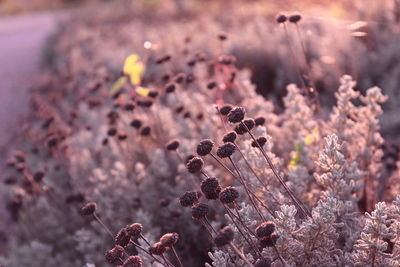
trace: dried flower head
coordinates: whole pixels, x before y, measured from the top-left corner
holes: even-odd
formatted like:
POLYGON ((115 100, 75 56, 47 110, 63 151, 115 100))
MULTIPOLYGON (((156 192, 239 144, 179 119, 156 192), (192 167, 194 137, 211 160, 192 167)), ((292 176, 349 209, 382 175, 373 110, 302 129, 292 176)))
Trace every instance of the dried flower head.
POLYGON ((131 237, 126 229, 127 228, 123 228, 116 234, 115 239, 115 244, 119 245, 123 247, 127 246, 128 245, 131 238, 131 237))
POLYGON ((261 126, 264 125, 265 121, 266 121, 265 117, 261 116, 257 116, 259 117, 256 117, 254 121, 255 121, 255 125, 257 126, 261 126))
POLYGON ((117 244, 114 248, 105 252, 105 258, 108 263, 113 264, 122 264, 122 260, 120 260, 124 257, 125 253, 125 252, 124 248, 118 245, 117 244))
POLYGON ((228 121, 232 123, 237 123, 241 122, 244 118, 245 114, 245 109, 242 107, 236 107, 232 109, 227 116, 228 117, 228 121))
POLYGON ((183 83, 185 81, 186 77, 187 76, 183 73, 180 73, 176 75, 174 81, 179 84, 183 83))
POLYGON ((155 98, 158 96, 159 92, 157 91, 152 90, 152 91, 149 92, 148 96, 154 99, 155 98))
POLYGON ((166 85, 165 89, 164 89, 166 93, 171 93, 175 91, 176 87, 174 83, 169 83, 171 84, 166 85))
POLYGON ((296 23, 300 21, 301 19, 301 15, 298 13, 294 13, 296 14, 291 14, 293 15, 289 16, 289 21, 293 23, 296 23))
POLYGON ((214 145, 214 142, 212 140, 208 139, 203 139, 205 140, 200 141, 197 147, 197 154, 200 156, 204 156, 208 155, 211 151, 214 145))
POLYGON ((195 219, 199 220, 203 218, 208 214, 209 210, 209 206, 207 204, 201 203, 199 203, 192 206, 192 218, 195 219))
POLYGON ((226 39, 228 38, 227 34, 228 33, 222 32, 218 34, 218 39, 222 41, 228 40, 226 39))
POLYGON ((180 144, 178 140, 174 139, 175 140, 172 140, 166 145, 166 149, 170 151, 174 151, 178 149, 179 145, 180 144))
POLYGON ((181 196, 179 200, 181 205, 184 207, 192 206, 193 205, 198 202, 199 197, 197 192, 193 191, 187 191, 181 196))
POLYGON ((139 223, 133 223, 125 228, 128 234, 131 238, 135 239, 139 238, 142 232, 143 228, 141 224, 139 223))
POLYGON ((223 158, 229 157, 233 155, 236 149, 235 145, 233 143, 229 142, 227 142, 218 147, 218 148, 216 153, 218 157, 223 158))
POLYGON ((256 147, 256 148, 260 147, 257 145, 261 145, 259 146, 263 147, 267 141, 268 140, 264 137, 260 137, 256 138, 257 143, 254 141, 252 141, 252 147, 256 147))
POLYGON ((171 55, 170 54, 166 54, 166 55, 160 57, 155 61, 157 65, 158 64, 162 64, 170 60, 171 59, 171 55))
POLYGON ((204 179, 201 183, 200 188, 201 186, 201 190, 207 199, 218 199, 219 195, 221 191, 221 188, 217 179, 218 178, 212 177, 211 177, 204 179))
POLYGON ((232 110, 233 106, 229 104, 222 106, 219 110, 221 115, 225 115, 224 116, 228 115, 231 110, 232 110))
POLYGON ((142 122, 140 120, 136 119, 135 119, 129 124, 134 128, 138 129, 142 126, 142 122))
POLYGON ((166 233, 168 234, 164 234, 160 239, 160 242, 163 246, 168 248, 173 246, 178 242, 179 238, 179 234, 177 233, 166 233))
POLYGON ((131 256, 123 263, 122 267, 142 267, 143 265, 143 264, 142 260, 140 256, 131 256))
POLYGON ((260 247, 262 248, 269 247, 273 247, 276 243, 279 238, 279 235, 275 233, 272 233, 268 238, 260 240, 259 243, 260 247))
POLYGON ((270 221, 267 221, 262 223, 258 226, 257 227, 255 231, 256 237, 259 239, 265 239, 269 237, 275 230, 275 226, 274 222, 270 221))
POLYGON ((157 255, 162 255, 166 250, 166 248, 160 243, 162 242, 158 242, 154 244, 149 247, 149 250, 150 254, 157 255))
POLYGON ((276 19, 277 24, 278 23, 282 23, 286 22, 287 18, 284 14, 278 14, 275 19, 276 19))
POLYGON ((92 202, 90 202, 86 204, 81 208, 80 213, 83 215, 91 215, 95 212, 96 208, 96 203, 92 202))
POLYGON ((225 188, 221 191, 219 198, 222 203, 227 204, 231 203, 236 200, 239 196, 239 192, 233 187, 230 186, 225 188))
POLYGON ((232 132, 227 132, 229 133, 225 134, 222 140, 225 143, 229 142, 233 143, 236 140, 237 136, 236 132, 234 131, 230 131, 232 132))
POLYGON ((142 136, 149 136, 151 132, 151 128, 148 126, 147 126, 143 128, 142 129, 140 133, 142 136))
POLYGON ((261 258, 259 259, 255 262, 254 267, 270 267, 272 262, 271 261, 270 259, 266 258, 261 258))
POLYGON ((44 171, 40 170, 36 172, 35 172, 33 176, 33 179, 38 183, 42 181, 43 179, 45 174, 44 171))
POLYGON ((199 157, 194 157, 188 161, 186 165, 189 172, 192 173, 196 173, 201 171, 203 167, 204 163, 202 159, 199 157))
POLYGON ((207 89, 211 90, 215 88, 217 85, 218 84, 214 81, 212 81, 207 84, 207 89))
POLYGON ((214 244, 218 247, 222 247, 228 244, 233 241, 234 237, 234 232, 230 227, 226 226, 220 230, 218 234, 214 237, 214 244))
POLYGON ((111 136, 115 136, 117 133, 117 129, 115 128, 110 128, 107 132, 108 135, 111 136))
POLYGON ((244 122, 237 125, 236 125, 235 129, 234 129, 236 133, 240 135, 245 134, 249 129, 249 131, 253 129, 255 125, 255 121, 252 119, 246 119, 241 122, 244 122))

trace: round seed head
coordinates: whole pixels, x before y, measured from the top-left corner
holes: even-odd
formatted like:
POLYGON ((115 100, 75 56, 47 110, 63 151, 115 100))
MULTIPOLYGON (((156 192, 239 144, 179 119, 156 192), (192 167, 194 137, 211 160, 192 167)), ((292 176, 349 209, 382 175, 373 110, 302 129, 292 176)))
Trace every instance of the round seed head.
POLYGON ((208 155, 211 151, 214 145, 214 143, 213 141, 209 139, 205 139, 205 140, 200 141, 197 147, 197 154, 200 156, 204 156, 208 155))
POLYGON ((107 133, 109 136, 115 136, 117 133, 117 129, 115 128, 110 128, 107 133))
POLYGON ((218 147, 217 152, 218 153, 216 153, 218 157, 223 158, 229 157, 233 155, 235 151, 236 148, 234 144, 230 142, 227 142, 218 147))
POLYGON ((172 83, 168 84, 165 88, 165 92, 167 93, 171 93, 175 91, 176 87, 174 83, 172 83))
POLYGON ((168 234, 164 234, 160 239, 160 243, 165 247, 169 247, 168 248, 173 246, 178 242, 179 238, 179 234, 177 233, 166 233, 168 234))
MULTIPOLYGON (((268 140, 264 137, 260 137, 256 138, 256 140, 261 147, 263 147, 267 141, 268 140)), ((259 147, 255 141, 253 141, 251 145, 253 146, 251 147, 254 147, 258 148, 259 147)))
POLYGON ((157 255, 162 255, 166 250, 166 248, 159 242, 156 243, 151 246, 150 246, 149 250, 150 254, 157 255))
POLYGON ((133 103, 127 103, 124 107, 124 108, 126 111, 130 111, 134 110, 135 106, 133 103))
POLYGON ((230 132, 229 132, 226 134, 224 136, 222 140, 225 143, 229 142, 233 143, 236 140, 237 136, 236 132, 232 131, 230 132))
POLYGON ((153 90, 154 91, 150 91, 148 95, 148 96, 152 98, 156 98, 157 97, 159 93, 158 92, 153 90))
POLYGON ((218 34, 218 38, 220 41, 224 41, 227 40, 228 36, 227 37, 227 33, 222 32, 218 34))
POLYGON ((127 246, 129 243, 131 237, 128 233, 128 231, 124 228, 122 228, 117 234, 115 237, 115 244, 119 245, 123 247, 127 246))
POLYGON ((140 256, 131 256, 123 263, 122 267, 142 267, 143 265, 142 260, 140 256))
POLYGON ((142 124, 142 122, 140 120, 136 119, 134 119, 130 124, 132 127, 137 129, 141 128, 142 124))
POLYGON ((207 84, 207 89, 211 90, 215 88, 217 85, 218 84, 214 81, 212 81, 207 84))
POLYGON ((242 135, 246 133, 247 132, 245 127, 241 124, 239 124, 235 126, 234 130, 238 135, 242 135))
POLYGON ((179 114, 180 113, 184 110, 184 107, 182 106, 178 106, 175 110, 175 112, 179 114))
POLYGON ((126 230, 128 234, 131 238, 135 239, 139 238, 142 232, 143 228, 141 224, 139 223, 134 223, 126 227, 126 230))
POLYGON ((44 171, 40 170, 36 172, 35 172, 33 176, 34 180, 39 183, 40 182, 43 180, 45 174, 44 171))
POLYGON ((179 201, 181 205, 181 206, 186 207, 191 206, 198 202, 198 197, 199 199, 198 193, 194 191, 187 191, 180 197, 179 201))
POLYGON ((239 192, 233 187, 225 187, 220 194, 219 198, 222 203, 227 204, 231 203, 239 197, 239 192))
POLYGON ((266 121, 265 117, 261 116, 259 116, 255 118, 255 125, 258 126, 264 125, 265 121, 266 121))
POLYGON ((196 173, 202 170, 204 164, 203 160, 199 157, 194 157, 188 161, 187 165, 186 165, 189 172, 192 173, 196 173))
POLYGON ((222 247, 228 244, 233 241, 234 237, 234 232, 230 227, 226 226, 227 227, 222 228, 219 232, 215 237, 214 240, 214 244, 218 247, 222 247))
POLYGON ((179 145, 180 144, 178 140, 174 139, 175 140, 172 140, 167 144, 166 149, 170 151, 174 151, 178 149, 179 145))
POLYGON ((273 247, 276 243, 279 238, 279 235, 275 233, 273 233, 267 238, 259 241, 259 244, 261 248, 269 247, 273 247))
POLYGON ((91 215, 95 212, 96 208, 96 203, 92 202, 88 202, 90 203, 85 204, 81 209, 80 211, 82 215, 91 215))
POLYGON ((232 123, 237 123, 241 122, 244 118, 245 114, 245 109, 242 107, 236 107, 232 109, 227 116, 228 116, 228 121, 232 123))
POLYGON ((287 18, 284 14, 278 14, 276 17, 276 22, 278 23, 282 23, 286 22, 287 18))
POLYGON ((176 75, 175 80, 176 83, 180 84, 184 82, 186 78, 186 75, 184 73, 180 73, 176 75))
POLYGON ((108 263, 113 264, 122 264, 122 262, 121 258, 123 258, 125 254, 125 252, 124 248, 118 245, 117 244, 114 248, 105 252, 105 258, 108 263))
POLYGON ((203 218, 208 214, 209 210, 209 206, 207 204, 201 203, 199 203, 192 206, 192 218, 195 219, 199 220, 203 218))
POLYGON ((275 230, 275 224, 271 221, 267 221, 262 223, 256 228, 255 233, 257 238, 263 240, 261 239, 266 239, 270 237, 271 235, 275 230))
POLYGON ((266 258, 261 258, 259 259, 255 262, 254 267, 270 267, 272 262, 271 261, 270 259, 266 258))
POLYGON ((185 160, 185 164, 186 164, 192 159, 196 156, 192 154, 191 154, 187 156, 186 156, 185 160))
POLYGON ((232 105, 228 104, 223 106, 219 109, 220 113, 220 114, 225 116, 229 114, 229 113, 232 109, 233 108, 232 105))
POLYGON ((298 13, 294 13, 296 14, 292 14, 289 18, 289 21, 293 23, 296 23, 300 21, 301 19, 301 15, 298 13))
POLYGON ((204 194, 207 199, 218 199, 219 195, 221 191, 221 188, 218 181, 215 177, 205 178, 201 183, 201 190, 204 194))
POLYGON ((148 126, 147 126, 143 128, 140 133, 142 136, 149 136, 151 132, 151 128, 148 126))

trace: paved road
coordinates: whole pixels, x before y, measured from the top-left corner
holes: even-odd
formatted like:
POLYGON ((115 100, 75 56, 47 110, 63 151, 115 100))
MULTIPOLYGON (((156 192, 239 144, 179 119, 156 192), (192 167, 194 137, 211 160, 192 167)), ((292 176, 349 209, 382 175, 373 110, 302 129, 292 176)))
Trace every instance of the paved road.
MULTIPOLYGON (((41 71, 41 62, 43 47, 47 37, 55 30, 60 20, 66 18, 66 14, 61 12, 54 13, 39 13, 13 17, 6 17, 0 18, 0 184, 5 173, 3 161, 6 155, 6 151, 13 146, 9 141, 13 135, 17 134, 26 114, 29 112, 29 88, 35 82, 35 78, 41 71)), ((6 220, 4 214, 4 203, 0 193, 0 230, 4 228, 6 220)))

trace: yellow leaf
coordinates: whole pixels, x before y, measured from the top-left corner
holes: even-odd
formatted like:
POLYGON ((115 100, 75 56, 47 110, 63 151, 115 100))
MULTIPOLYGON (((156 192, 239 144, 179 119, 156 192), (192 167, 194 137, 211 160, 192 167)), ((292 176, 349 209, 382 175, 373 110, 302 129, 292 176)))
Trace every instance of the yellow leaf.
POLYGON ((319 136, 319 132, 318 127, 314 127, 316 128, 313 128, 312 132, 305 137, 304 142, 307 145, 309 145, 318 140, 319 136))
POLYGON ((139 60, 139 56, 136 54, 132 54, 126 58, 125 63, 124 61, 123 73, 129 76, 130 80, 133 85, 140 85, 141 81, 141 79, 145 71, 145 65, 139 60))
POLYGON ((293 153, 291 159, 289 163, 289 169, 294 170, 296 169, 300 161, 300 154, 298 152, 294 152, 296 153, 293 153))
POLYGON ((127 77, 123 76, 118 79, 117 80, 112 86, 111 91, 110 89, 110 93, 112 96, 118 93, 123 87, 126 83, 127 81, 127 77))
POLYGON ((141 96, 146 97, 147 97, 150 91, 149 89, 143 87, 139 87, 136 89, 136 93, 141 96))

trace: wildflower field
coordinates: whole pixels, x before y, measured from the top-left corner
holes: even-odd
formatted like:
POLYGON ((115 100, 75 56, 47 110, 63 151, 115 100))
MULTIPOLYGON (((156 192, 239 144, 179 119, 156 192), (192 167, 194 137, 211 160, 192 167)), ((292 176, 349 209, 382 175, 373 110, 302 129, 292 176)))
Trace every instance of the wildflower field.
POLYGON ((4 218, 10 227, 1 236, 0 267, 148 266, 181 267, 283 266, 400 266, 400 0, 333 1, 139 1, 121 0, 102 3, 82 8, 63 24, 48 43, 44 54, 47 67, 38 84, 32 84, 31 113, 9 155, 0 188, 9 218, 4 218))

